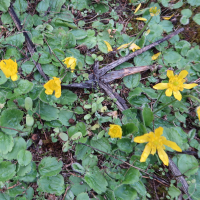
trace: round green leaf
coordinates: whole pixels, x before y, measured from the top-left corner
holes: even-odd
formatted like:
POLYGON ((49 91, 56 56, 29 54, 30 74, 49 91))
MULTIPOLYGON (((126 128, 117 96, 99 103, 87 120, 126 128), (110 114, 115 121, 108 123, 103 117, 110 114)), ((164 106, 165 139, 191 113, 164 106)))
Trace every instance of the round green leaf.
POLYGON ((192 15, 192 11, 189 9, 183 9, 181 12, 181 14, 187 18, 190 18, 192 15))
POLYGON ((135 143, 131 142, 131 139, 127 138, 123 138, 117 141, 117 145, 120 150, 125 152, 130 153, 133 151, 133 147, 135 146, 135 143))
POLYGON ((154 118, 153 112, 152 112, 150 108, 145 107, 142 112, 143 119, 146 126, 150 126, 150 125, 152 122, 154 118))
POLYGON ((55 176, 43 176, 39 179, 37 183, 38 183, 38 190, 42 192, 46 192, 51 194, 55 194, 59 196, 63 193, 64 193, 65 189, 64 184, 64 180, 63 176, 62 176, 59 174, 55 176))
POLYGON ((199 25, 200 25, 200 14, 196 14, 193 18, 194 21, 199 25))
POLYGON ((139 181, 140 179, 140 174, 139 170, 134 168, 130 168, 127 173, 126 172, 125 178, 123 182, 123 184, 133 184, 139 181))
POLYGON ((21 79, 18 84, 18 87, 14 89, 14 93, 18 95, 25 94, 29 92, 33 87, 33 83, 28 81, 29 80, 25 80, 21 79))
POLYGON ((165 52, 164 53, 164 60, 168 63, 177 63, 180 59, 181 61, 182 56, 181 58, 181 55, 171 49, 170 49, 165 52))
POLYGON ((27 164, 29 165, 24 166, 18 165, 17 172, 17 176, 24 176, 28 173, 30 172, 32 167, 31 168, 32 164, 32 163, 27 164))
POLYGON ((81 29, 75 29, 77 30, 72 30, 71 33, 75 36, 76 40, 80 40, 86 38, 87 36, 87 32, 85 30, 81 29))
POLYGON ((132 186, 126 185, 121 185, 114 190, 115 197, 117 197, 124 200, 126 199, 126 200, 130 199, 128 200, 133 200, 136 199, 137 195, 137 194, 136 190, 131 187, 132 186))
POLYGON ((49 121, 54 120, 58 118, 58 112, 59 112, 57 108, 54 107, 49 105, 42 102, 41 102, 37 112, 41 117, 44 120, 49 121))
POLYGON ((17 137, 15 138, 14 139, 14 146, 11 152, 6 153, 8 154, 3 155, 4 158, 8 160, 18 159, 17 158, 17 156, 20 150, 23 150, 21 149, 25 150, 27 146, 26 147, 26 143, 25 140, 21 137, 17 137))
POLYGON ((90 199, 87 193, 81 193, 77 196, 76 200, 90 200, 90 199))
POLYGON ((10 0, 1 0, 0 3, 0 10, 4 12, 7 12, 8 8, 10 5, 10 0))
MULTIPOLYGON (((1 114, 0 123, 1 127, 2 126, 15 129, 20 130, 22 130, 23 127, 20 124, 21 121, 23 116, 23 112, 17 109, 13 108, 9 109, 4 110, 1 114)), ((6 133, 7 134, 14 136, 18 133, 18 131, 10 129, 2 128, 2 131, 6 133)))
POLYGON ((87 184, 96 192, 99 194, 100 194, 106 191, 108 184, 106 180, 102 174, 97 166, 96 166, 92 169, 89 170, 91 171, 86 172, 84 179, 87 184))
POLYGON ((68 110, 61 110, 59 114, 59 119, 62 123, 62 124, 66 126, 70 126, 70 123, 68 122, 70 118, 71 120, 71 118, 75 120, 76 120, 75 116, 73 112, 68 110))
POLYGON ((22 166, 26 166, 30 163, 32 159, 32 155, 31 152, 30 152, 26 150, 22 149, 23 150, 20 150, 17 156, 18 163, 22 166))
POLYGON ((70 105, 76 101, 77 99, 77 95, 71 91, 66 89, 63 89, 62 92, 62 94, 60 98, 60 104, 65 105, 70 105))
POLYGON ((14 145, 14 142, 13 137, 4 133, 0 132, 0 153, 2 154, 6 154, 11 151, 14 145))
POLYGON ((58 67, 55 66, 51 64, 45 64, 41 66, 43 67, 42 68, 45 74, 46 74, 50 77, 57 77, 58 75, 58 67))
POLYGON ((11 163, 12 162, 4 161, 0 163, 0 181, 4 182, 11 179, 16 173, 16 165, 11 163))
POLYGON ((74 35, 70 32, 68 34, 63 36, 61 42, 61 47, 65 49, 69 49, 75 47, 76 43, 76 39, 74 35))
POLYGON ((131 88, 137 87, 139 83, 141 78, 141 74, 139 73, 135 74, 129 75, 123 78, 124 83, 127 87, 133 89, 131 88))
POLYGON ((39 168, 39 173, 43 176, 52 176, 56 175, 60 172, 63 165, 62 161, 59 161, 59 163, 55 157, 45 157, 47 158, 43 158, 39 165, 38 170, 39 168))
POLYGON ((187 176, 193 175, 197 172, 199 167, 198 162, 194 156, 190 155, 183 154, 183 156, 182 154, 178 160, 178 167, 181 173, 186 175, 187 176))
POLYGON ((7 80, 7 79, 2 70, 0 70, 0 85, 4 84, 7 80))

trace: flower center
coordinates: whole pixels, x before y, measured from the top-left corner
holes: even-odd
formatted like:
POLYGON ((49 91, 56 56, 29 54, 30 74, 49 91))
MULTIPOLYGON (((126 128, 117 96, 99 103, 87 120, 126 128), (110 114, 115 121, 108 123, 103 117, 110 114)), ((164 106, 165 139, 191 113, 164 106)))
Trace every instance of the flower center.
POLYGON ((178 86, 179 84, 179 82, 178 81, 174 81, 173 84, 174 86, 178 86))

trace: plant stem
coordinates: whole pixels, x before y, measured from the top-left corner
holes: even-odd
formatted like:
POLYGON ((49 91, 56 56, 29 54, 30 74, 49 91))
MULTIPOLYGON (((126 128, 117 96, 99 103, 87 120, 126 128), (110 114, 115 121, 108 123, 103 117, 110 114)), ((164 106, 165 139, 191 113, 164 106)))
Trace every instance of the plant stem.
POLYGON ((156 110, 153 112, 154 114, 159 111, 166 107, 167 106, 175 102, 176 101, 178 100, 176 99, 175 99, 170 102, 166 104, 160 108, 156 110))
POLYGON ((200 103, 200 99, 197 98, 192 95, 185 95, 182 97, 187 97, 192 98, 200 103))
POLYGON ((159 103, 159 101, 161 97, 165 91, 164 89, 160 94, 158 98, 155 102, 153 106, 153 109, 156 105, 158 101, 159 103))

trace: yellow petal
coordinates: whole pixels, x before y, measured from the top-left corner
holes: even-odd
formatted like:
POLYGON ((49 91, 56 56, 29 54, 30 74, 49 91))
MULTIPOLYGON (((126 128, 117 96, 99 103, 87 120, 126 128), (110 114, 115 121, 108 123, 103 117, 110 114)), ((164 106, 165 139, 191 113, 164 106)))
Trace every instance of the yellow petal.
POLYGON ((156 60, 159 56, 161 53, 160 51, 159 53, 155 54, 152 56, 152 60, 156 60))
POLYGON ((161 17, 165 20, 168 20, 172 18, 174 15, 173 13, 170 17, 161 17))
POLYGON ((144 143, 149 141, 149 134, 147 133, 141 136, 138 136, 134 138, 134 142, 139 143, 144 143))
POLYGON ((174 72, 171 70, 167 70, 167 76, 169 79, 174 77, 174 72))
POLYGON ((164 150, 162 149, 164 148, 158 148, 157 151, 158 149, 158 154, 160 159, 161 159, 164 164, 168 166, 169 162, 169 160, 168 156, 164 150))
POLYGON ((146 36, 150 33, 150 29, 149 29, 145 32, 145 36, 146 36))
POLYGON ((145 146, 145 148, 141 156, 140 162, 145 162, 151 151, 151 147, 149 143, 145 146))
POLYGON ((154 86, 153 87, 154 89, 161 90, 169 88, 168 87, 168 83, 159 83, 154 86))
POLYGON ((154 146, 152 146, 151 153, 153 156, 156 152, 156 147, 154 146))
POLYGON ((141 2, 137 7, 134 13, 135 13, 140 9, 141 5, 141 2))
POLYGON ((11 76, 12 81, 16 81, 18 78, 17 74, 15 74, 11 76))
POLYGON ((119 50, 123 48, 127 48, 128 47, 130 43, 126 44, 124 44, 117 48, 117 50, 119 50))
POLYGON ((113 51, 112 47, 111 46, 107 41, 104 41, 105 45, 106 44, 108 52, 113 51))
POLYGON ((134 52, 136 49, 140 49, 141 48, 134 43, 132 43, 129 48, 131 50, 134 52))
POLYGON ((140 18, 136 18, 136 20, 144 21, 148 21, 147 20, 146 18, 138 17, 140 18))
POLYGON ((178 78, 178 79, 182 79, 185 78, 188 74, 189 73, 185 70, 183 70, 179 73, 178 78))
POLYGON ((111 138, 120 138, 121 140, 122 136, 122 130, 121 126, 113 124, 110 124, 110 126, 108 134, 108 136, 109 134, 111 138))
POLYGON ((167 97, 168 96, 171 96, 172 94, 172 89, 170 88, 168 88, 165 93, 167 97))
POLYGON ((173 91, 173 94, 176 99, 180 101, 181 101, 182 97, 181 93, 178 91, 173 91))
POLYGON ((154 133, 155 131, 155 136, 158 137, 160 137, 163 133, 163 129, 164 128, 160 127, 156 129, 155 129, 154 133))
POLYGON ((61 89, 57 89, 56 91, 55 89, 55 96, 56 98, 60 98, 61 94, 61 89))
POLYGON ((199 119, 200 122, 200 106, 196 108, 198 109, 195 111, 197 111, 197 115, 199 119))
POLYGON ((174 142, 173 141, 165 140, 164 139, 163 144, 179 152, 182 152, 181 148, 174 142))
POLYGON ((198 85, 198 84, 193 83, 191 84, 183 84, 183 88, 188 89, 190 89, 198 85))

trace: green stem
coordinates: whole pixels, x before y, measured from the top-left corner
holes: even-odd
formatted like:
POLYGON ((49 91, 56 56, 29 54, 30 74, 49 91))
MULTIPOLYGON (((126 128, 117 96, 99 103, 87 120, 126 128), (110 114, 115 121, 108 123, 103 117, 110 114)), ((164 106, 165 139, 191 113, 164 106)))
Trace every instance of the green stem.
POLYGON ((200 99, 197 98, 191 95, 185 95, 182 97, 187 97, 192 98, 200 103, 200 99))
POLYGON ((164 89, 160 94, 158 98, 155 103, 154 102, 153 109, 156 105, 158 101, 159 103, 159 101, 161 97, 165 91, 164 89))
POLYGON ((170 102, 166 104, 160 108, 156 110, 153 112, 154 114, 159 111, 166 107, 167 106, 175 102, 176 101, 178 100, 176 99, 175 99, 170 102))
POLYGON ((136 37, 131 43, 135 42, 141 35, 144 31, 152 19, 152 15, 150 18, 143 28, 136 37))

